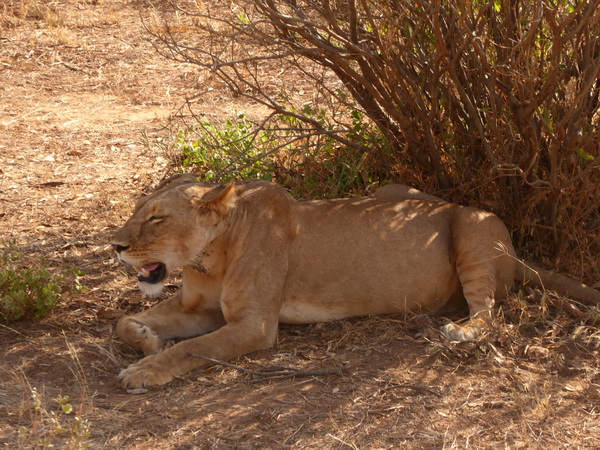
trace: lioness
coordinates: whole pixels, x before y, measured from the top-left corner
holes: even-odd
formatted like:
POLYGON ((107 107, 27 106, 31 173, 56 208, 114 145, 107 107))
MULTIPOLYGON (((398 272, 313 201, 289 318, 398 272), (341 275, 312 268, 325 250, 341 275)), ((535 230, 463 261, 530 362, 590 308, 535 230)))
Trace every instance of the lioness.
MULTIPOLYGON (((122 386, 133 389, 164 384, 179 376, 209 363, 190 354, 225 360, 274 345, 278 323, 310 323, 361 315, 409 312, 439 312, 448 309, 466 298, 470 311, 470 320, 462 325, 450 323, 442 327, 445 335, 454 340, 476 339, 491 318, 495 299, 505 296, 514 279, 529 277, 535 282, 538 278, 517 260, 506 226, 492 213, 444 202, 416 191, 412 194, 401 187, 386 188, 379 197, 298 202, 276 183, 254 181, 217 185, 203 185, 188 173, 163 182, 157 191, 139 201, 132 216, 111 240, 120 260, 136 267, 140 289, 152 297, 159 294, 170 271, 183 267, 183 285, 180 292, 143 313, 120 318, 116 330, 122 340, 148 355, 120 372, 122 386), (166 348, 167 340, 188 339, 166 348)), ((540 279, 549 288, 562 288, 581 298, 599 301, 600 293, 571 280, 543 271, 540 279)))

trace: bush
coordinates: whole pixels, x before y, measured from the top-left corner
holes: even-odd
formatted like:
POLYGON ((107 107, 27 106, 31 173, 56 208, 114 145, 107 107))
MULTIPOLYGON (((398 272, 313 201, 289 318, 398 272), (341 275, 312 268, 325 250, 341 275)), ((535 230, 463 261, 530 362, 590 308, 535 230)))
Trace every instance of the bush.
MULTIPOLYGON (((289 129, 300 129, 303 125, 297 118, 277 114, 268 128, 257 126, 242 113, 238 113, 235 118, 226 120, 223 124, 215 124, 199 117, 176 132, 176 139, 172 145, 179 168, 184 171, 199 173, 199 179, 208 182, 224 182, 233 179, 246 179, 251 178, 277 182, 289 189, 296 198, 334 198, 346 195, 363 195, 374 185, 387 178, 381 169, 372 163, 368 153, 342 145, 330 136, 308 134, 300 137, 289 129)), ((355 130, 364 134, 373 133, 358 111, 352 111, 355 130)), ((308 105, 303 112, 321 122, 324 127, 332 127, 324 110, 309 110, 308 105)))
POLYGON ((45 261, 40 258, 39 267, 31 267, 21 259, 24 257, 10 246, 0 250, 0 258, 3 262, 4 267, 0 272, 0 316, 4 321, 9 322, 33 316, 39 318, 46 316, 49 312, 60 300, 62 276, 53 274, 48 269, 45 261))
POLYGON ((253 132, 254 126, 243 114, 239 114, 235 119, 227 120, 223 126, 218 126, 200 118, 193 125, 178 131, 176 141, 174 145, 183 167, 200 174, 201 179, 208 182, 225 181, 242 178, 271 179, 273 171, 272 159, 264 154, 264 150, 255 144, 255 140, 261 141, 261 136, 256 137, 253 132))

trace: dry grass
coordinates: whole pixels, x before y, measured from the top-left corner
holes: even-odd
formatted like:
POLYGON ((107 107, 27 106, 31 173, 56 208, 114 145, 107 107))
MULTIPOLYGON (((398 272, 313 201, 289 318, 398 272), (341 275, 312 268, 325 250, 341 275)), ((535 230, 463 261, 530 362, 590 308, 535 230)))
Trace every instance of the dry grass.
MULTIPOLYGON (((598 410, 600 371, 596 364, 600 343, 598 328, 572 319, 560 310, 538 307, 536 298, 515 294, 503 305, 503 314, 493 331, 474 343, 447 343, 438 333, 441 319, 426 317, 374 317, 308 326, 282 326, 276 349, 254 353, 233 363, 254 372, 269 367, 292 367, 305 371, 348 365, 348 369, 341 374, 256 382, 253 376, 231 368, 215 367, 192 374, 167 386, 136 397, 124 394, 113 381, 116 371, 139 356, 108 334, 97 335, 95 328, 110 321, 100 319, 99 309, 88 304, 82 315, 61 311, 49 327, 63 327, 74 322, 84 325, 69 339, 47 331, 41 336, 32 336, 36 345, 56 351, 56 357, 35 355, 35 362, 15 364, 8 372, 22 374, 20 383, 12 383, 8 392, 20 389, 21 397, 13 396, 14 405, 22 404, 19 415, 9 410, 7 416, 14 431, 24 428, 54 443, 64 442, 65 435, 55 433, 55 422, 49 411, 57 405, 48 399, 70 396, 77 415, 89 425, 93 445, 134 448, 233 447, 239 442, 262 447, 289 445, 302 448, 379 447, 493 448, 599 444, 598 410), (43 413, 27 398, 37 384, 45 390, 43 413), (72 381, 57 381, 57 374, 72 381), (520 313, 529 304, 527 314, 520 313)), ((3 360, 12 363, 17 355, 32 354, 31 344, 16 346, 3 360)), ((139 308, 128 295, 117 300, 117 305, 126 310, 139 308)), ((77 422, 72 419, 65 424, 77 428, 77 422)))
MULTIPOLYGON (((24 254, 36 259, 42 253, 56 270, 72 265, 86 272, 80 281, 90 289, 84 293, 73 288, 65 294, 60 307, 44 320, 0 326, 0 442, 8 448, 74 448, 88 444, 93 448, 382 448, 594 448, 600 446, 600 338, 598 310, 547 294, 514 292, 502 305, 494 329, 475 343, 446 343, 437 332, 445 319, 427 316, 366 318, 306 326, 282 326, 275 348, 242 357, 232 363, 251 371, 278 366, 310 371, 348 365, 348 371, 337 374, 255 382, 252 376, 231 368, 215 367, 193 373, 165 387, 137 396, 127 395, 115 381, 119 370, 140 357, 114 337, 115 318, 151 305, 135 289, 131 274, 115 260, 106 243, 112 231, 124 220, 138 194, 161 177, 168 162, 139 143, 142 129, 152 144, 160 138, 165 115, 173 110, 193 80, 203 75, 159 58, 143 41, 136 2, 30 1, 23 4, 54 7, 66 30, 76 36, 77 48, 58 43, 51 34, 35 38, 45 20, 5 7, 0 12, 0 22, 13 24, 0 30, 0 87, 4 101, 0 105, 0 221, 3 239, 14 239, 24 254), (77 26, 86 20, 102 25, 92 28, 77 26)), ((251 108, 215 84, 210 94, 202 98, 207 115, 219 119, 227 110, 251 108)))

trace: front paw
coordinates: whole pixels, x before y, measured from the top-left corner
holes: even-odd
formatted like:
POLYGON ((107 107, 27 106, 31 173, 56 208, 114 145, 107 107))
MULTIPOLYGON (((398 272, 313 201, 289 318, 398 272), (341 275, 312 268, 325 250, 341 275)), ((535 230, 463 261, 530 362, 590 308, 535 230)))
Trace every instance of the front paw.
POLYGON ((141 349, 146 356, 159 353, 165 348, 165 342, 160 336, 149 327, 143 323, 133 318, 126 316, 117 322, 117 334, 121 339, 133 347, 141 349))
POLYGON ((122 370, 119 375, 119 379, 122 385, 126 389, 137 389, 166 384, 173 380, 174 374, 169 370, 170 366, 168 362, 163 359, 160 354, 148 356, 122 370))

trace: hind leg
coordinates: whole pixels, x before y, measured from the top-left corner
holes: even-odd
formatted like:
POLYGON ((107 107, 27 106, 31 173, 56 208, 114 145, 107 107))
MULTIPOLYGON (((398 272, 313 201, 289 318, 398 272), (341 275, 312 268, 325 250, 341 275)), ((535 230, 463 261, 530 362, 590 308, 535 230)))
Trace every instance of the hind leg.
POLYGON ((480 264, 475 263, 467 270, 459 271, 459 276, 463 289, 463 293, 469 307, 469 318, 467 322, 463 324, 459 324, 452 322, 447 324, 442 327, 442 331, 449 340, 460 341, 476 340, 489 325, 493 316, 493 309, 495 302, 493 272, 487 267, 484 261, 479 261, 480 264))
POLYGON ((491 323, 496 298, 504 296, 512 283, 515 271, 514 266, 514 250, 510 241, 510 237, 503 223, 493 214, 470 208, 462 208, 456 213, 452 223, 452 247, 456 268, 463 291, 464 296, 468 304, 470 316, 469 320, 463 324, 449 323, 442 328, 442 332, 451 340, 464 341, 476 339, 491 323))

